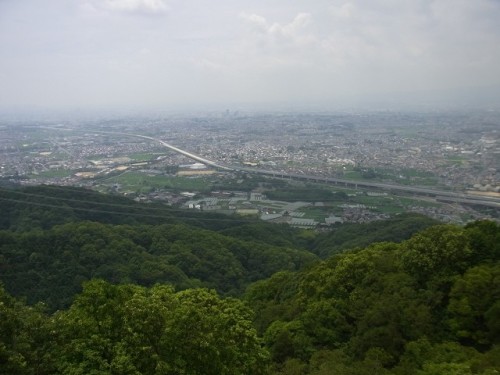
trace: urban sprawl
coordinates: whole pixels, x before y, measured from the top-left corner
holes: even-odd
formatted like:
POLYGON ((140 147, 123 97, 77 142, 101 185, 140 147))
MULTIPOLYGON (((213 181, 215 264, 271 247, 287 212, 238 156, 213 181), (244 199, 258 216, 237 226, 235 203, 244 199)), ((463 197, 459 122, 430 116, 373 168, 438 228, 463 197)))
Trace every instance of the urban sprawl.
MULTIPOLYGON (((86 187, 130 196, 143 201, 158 201, 192 210, 208 210, 245 215, 258 215, 264 220, 288 223, 295 226, 313 228, 348 221, 361 222, 379 219, 398 212, 415 211, 450 222, 461 222, 484 217, 497 218, 500 198, 500 113, 492 111, 416 113, 379 112, 365 113, 268 114, 242 113, 230 110, 221 113, 159 116, 152 118, 135 118, 59 121, 48 119, 43 121, 7 120, 0 122, 0 176, 3 180, 25 185, 47 184, 86 187), (395 196, 392 191, 333 185, 325 188, 341 194, 345 199, 336 203, 310 200, 282 201, 268 197, 276 188, 272 182, 261 181, 253 185, 247 185, 251 169, 275 172, 275 177, 287 175, 362 181, 419 187, 460 193, 492 200, 492 205, 484 210, 457 202, 443 203, 433 197, 395 196), (160 141, 228 168, 227 170, 202 163, 165 147, 160 141)), ((313 181, 295 179, 287 182, 290 187, 299 190, 312 185, 313 181)))

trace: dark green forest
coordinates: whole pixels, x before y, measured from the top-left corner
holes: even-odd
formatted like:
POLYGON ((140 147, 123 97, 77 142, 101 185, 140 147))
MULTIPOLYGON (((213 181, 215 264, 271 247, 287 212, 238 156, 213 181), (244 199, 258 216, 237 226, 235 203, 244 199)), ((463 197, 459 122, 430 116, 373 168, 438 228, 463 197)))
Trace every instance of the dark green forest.
POLYGON ((0 189, 0 374, 342 374, 491 375, 500 372, 500 226, 496 223, 482 220, 463 227, 441 224, 423 216, 408 214, 365 225, 343 224, 324 234, 237 217, 190 213, 159 205, 140 204, 121 197, 100 194, 84 189, 43 186, 18 189, 0 189))

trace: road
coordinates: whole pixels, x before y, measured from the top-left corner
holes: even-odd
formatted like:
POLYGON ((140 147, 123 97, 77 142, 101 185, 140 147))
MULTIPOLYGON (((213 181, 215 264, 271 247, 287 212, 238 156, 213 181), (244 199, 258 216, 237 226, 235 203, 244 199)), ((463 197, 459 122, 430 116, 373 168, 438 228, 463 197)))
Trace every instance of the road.
POLYGON ((438 200, 459 203, 481 205, 496 208, 500 208, 500 198, 475 196, 449 191, 410 186, 382 183, 377 182, 357 181, 335 178, 308 175, 304 175, 238 166, 230 166, 220 164, 174 146, 160 139, 148 136, 126 133, 113 133, 122 135, 131 136, 147 139, 158 142, 169 149, 201 163, 221 170, 232 171, 237 171, 249 173, 276 177, 292 179, 312 181, 358 188, 359 187, 383 190, 387 190, 395 192, 401 192, 434 197, 438 200))
MULTIPOLYGON (((442 201, 485 206, 500 209, 500 198, 469 195, 465 193, 461 193, 427 188, 365 181, 356 181, 344 179, 309 175, 304 175, 240 166, 223 165, 187 151, 183 150, 164 141, 158 138, 137 134, 117 132, 91 131, 97 133, 133 137, 145 139, 156 142, 173 151, 183 155, 191 159, 220 170, 231 171, 238 171, 248 173, 284 178, 302 180, 325 183, 357 188, 361 187, 370 189, 387 190, 394 192, 403 192, 417 195, 430 196, 438 200, 442 201)), ((53 130, 64 130, 60 128, 54 128, 44 127, 53 130)))

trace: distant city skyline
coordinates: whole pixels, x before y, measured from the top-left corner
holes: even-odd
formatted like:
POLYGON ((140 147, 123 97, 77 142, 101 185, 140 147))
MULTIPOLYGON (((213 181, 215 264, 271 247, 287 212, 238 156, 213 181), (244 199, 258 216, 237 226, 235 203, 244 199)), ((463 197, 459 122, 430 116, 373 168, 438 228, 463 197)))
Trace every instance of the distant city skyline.
POLYGON ((254 1, 234 0, 69 0, 33 1, 0 0, 0 111, 35 110, 127 110, 134 111, 163 110, 286 109, 323 110, 356 107, 382 108, 447 106, 500 107, 500 0, 355 0, 348 1, 324 0, 302 1, 293 0, 254 1))

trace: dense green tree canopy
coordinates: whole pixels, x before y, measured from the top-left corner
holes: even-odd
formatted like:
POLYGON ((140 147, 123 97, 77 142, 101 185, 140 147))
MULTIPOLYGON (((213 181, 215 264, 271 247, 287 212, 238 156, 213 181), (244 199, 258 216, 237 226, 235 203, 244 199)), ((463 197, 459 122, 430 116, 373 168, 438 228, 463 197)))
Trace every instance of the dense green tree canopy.
POLYGON ((435 224, 422 216, 404 215, 385 222, 340 226, 330 233, 315 233, 248 221, 236 222, 175 219, 166 213, 156 222, 136 219, 143 208, 116 200, 118 213, 102 214, 74 195, 88 194, 78 190, 66 192, 58 207, 52 198, 42 202, 53 208, 46 211, 25 201, 38 202, 36 195, 0 196, 4 215, 0 220, 0 296, 0 374, 264 374, 455 375, 466 374, 493 375, 500 371, 500 225, 490 221, 475 222, 463 227, 435 224), (61 205, 66 205, 67 215, 61 216, 61 205))
POLYGON ((56 226, 49 230, 39 230, 17 233, 0 230, 0 247, 1 255, 0 262, 1 276, 8 290, 15 295, 27 297, 30 303, 41 301, 46 302, 51 309, 66 307, 70 304, 73 295, 79 292, 82 281, 100 278, 116 283, 132 282, 149 287, 156 283, 170 283, 181 289, 202 286, 213 288, 222 293, 234 295, 240 294, 249 283, 267 277, 280 270, 297 270, 316 261, 316 256, 304 250, 270 245, 235 238, 181 224, 153 226, 120 226, 90 222, 78 222, 56 226))
POLYGON ((382 243, 336 255, 306 270, 296 273, 281 273, 250 286, 245 296, 257 312, 256 325, 263 334, 275 365, 275 372, 282 374, 367 374, 371 373, 390 374, 492 374, 500 370, 500 361, 492 359, 498 351, 500 332, 500 253, 494 240, 500 231, 499 224, 484 222, 462 228, 449 225, 440 225, 424 230, 401 244, 382 243))
POLYGON ((215 292, 204 289, 192 289, 175 293, 171 287, 159 285, 149 289, 131 285, 114 286, 103 281, 88 282, 69 310, 57 315, 58 337, 63 344, 57 366, 62 374, 207 374, 260 374, 266 369, 267 353, 262 347, 251 322, 252 312, 237 299, 221 299, 215 292))

